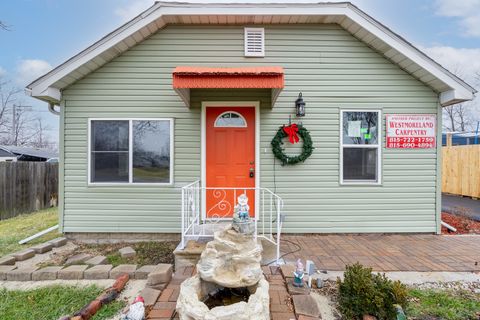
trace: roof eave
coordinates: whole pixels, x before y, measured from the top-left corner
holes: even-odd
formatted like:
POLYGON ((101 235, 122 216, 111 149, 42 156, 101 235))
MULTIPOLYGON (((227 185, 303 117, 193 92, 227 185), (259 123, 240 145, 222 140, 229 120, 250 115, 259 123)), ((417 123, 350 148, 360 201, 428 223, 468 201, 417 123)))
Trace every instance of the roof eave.
POLYGON ((439 91, 441 105, 445 106, 473 99, 476 90, 465 82, 451 73, 419 50, 406 40, 349 2, 333 3, 305 4, 283 3, 249 4, 219 4, 205 3, 195 4, 180 2, 169 3, 158 2, 130 21, 115 30, 53 70, 29 84, 27 88, 27 93, 34 97, 47 102, 58 103, 61 99, 61 89, 54 86, 57 81, 61 81, 71 73, 90 61, 114 47, 118 43, 127 37, 154 23, 160 28, 167 24, 161 16, 218 15, 252 15, 251 10, 252 6, 256 8, 255 15, 276 15, 280 16, 291 15, 341 15, 350 19, 382 41, 399 51, 407 58, 416 63, 445 85, 447 89, 439 91))
POLYGON ((45 102, 50 103, 57 105, 60 104, 61 99, 62 97, 61 90, 57 88, 51 87, 47 87, 46 89, 41 92, 38 92, 33 89, 27 88, 25 90, 26 95, 27 95, 45 102))
POLYGON ((440 104, 442 107, 446 107, 451 105, 460 103, 472 100, 475 96, 476 90, 472 92, 468 90, 454 89, 453 89, 439 93, 439 100, 440 104))

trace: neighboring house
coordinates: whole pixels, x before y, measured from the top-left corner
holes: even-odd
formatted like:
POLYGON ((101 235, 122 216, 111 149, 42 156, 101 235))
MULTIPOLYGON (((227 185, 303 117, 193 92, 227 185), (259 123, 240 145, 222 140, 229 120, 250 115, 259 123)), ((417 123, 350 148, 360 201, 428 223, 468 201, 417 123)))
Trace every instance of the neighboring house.
POLYGON ((0 161, 25 161, 40 162, 44 162, 52 158, 58 157, 58 153, 48 150, 29 147, 19 146, 0 146, 0 161))
POLYGON ((17 160, 17 156, 8 150, 4 149, 1 147, 0 148, 0 162, 16 162, 17 160))
MULTIPOLYGON (((31 96, 49 103, 52 110, 58 104, 60 112, 60 200, 61 231, 81 238, 80 233, 167 233, 190 232, 203 221, 213 222, 231 215, 235 197, 244 192, 250 197, 250 210, 261 215, 281 207, 281 201, 265 205, 270 193, 260 188, 267 188, 284 200, 282 211, 286 216, 283 233, 440 232, 441 188, 440 167, 442 107, 472 99, 475 90, 392 31, 350 3, 286 4, 201 4, 158 2, 149 9, 29 85, 26 90, 31 96), (428 128, 434 132, 431 148, 402 149, 387 147, 385 136, 386 121, 397 114, 429 116, 428 128), (311 133, 314 153, 302 163, 282 166, 272 155, 271 141, 281 126, 288 123, 291 115, 291 122, 300 123, 311 133), (297 97, 301 91, 305 104, 305 117, 295 118, 297 97), (184 187, 199 179, 201 187, 184 187), (190 211, 198 216, 186 216, 190 211)), ((288 154, 297 154, 302 149, 285 140, 284 146, 288 154)))
MULTIPOLYGON (((466 145, 479 144, 480 142, 480 134, 475 132, 452 132, 451 135, 452 142, 452 146, 461 145, 466 145)), ((442 133, 442 146, 446 146, 447 144, 447 133, 442 133)))

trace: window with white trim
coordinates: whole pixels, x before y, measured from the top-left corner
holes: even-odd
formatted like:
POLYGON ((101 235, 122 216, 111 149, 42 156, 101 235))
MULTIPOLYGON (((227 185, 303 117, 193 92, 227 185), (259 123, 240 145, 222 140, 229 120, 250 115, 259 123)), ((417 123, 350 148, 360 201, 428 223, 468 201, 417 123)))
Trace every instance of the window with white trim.
POLYGON ((91 119, 89 123, 90 146, 89 153, 89 183, 94 184, 172 184, 173 119, 91 119))
POLYGON ((237 112, 232 111, 228 111, 219 115, 215 121, 214 126, 215 127, 247 127, 247 124, 245 119, 242 115, 237 112))
POLYGON ((244 53, 246 57, 264 57, 265 55, 264 29, 265 28, 244 28, 244 53))
POLYGON ((381 123, 380 111, 370 110, 365 111, 347 110, 341 110, 341 127, 340 142, 341 146, 340 155, 340 167, 341 175, 340 180, 342 184, 369 183, 380 184, 381 152, 381 137, 380 133, 381 123))

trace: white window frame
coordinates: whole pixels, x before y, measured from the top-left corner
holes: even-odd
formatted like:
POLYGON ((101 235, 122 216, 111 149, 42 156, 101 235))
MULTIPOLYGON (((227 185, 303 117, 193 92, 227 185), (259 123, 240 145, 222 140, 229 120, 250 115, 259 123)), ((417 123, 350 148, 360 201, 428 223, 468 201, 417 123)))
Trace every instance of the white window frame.
POLYGON ((378 109, 340 109, 340 126, 339 130, 340 148, 340 171, 339 177, 340 185, 382 185, 382 163, 381 159, 382 149, 382 111, 378 109), (376 181, 370 180, 343 180, 343 151, 345 147, 352 148, 377 148, 377 177, 376 181), (343 144, 343 114, 346 112, 377 112, 377 144, 343 144))
POLYGON ((245 27, 244 30, 244 56, 247 57, 264 57, 265 55, 265 29, 263 28, 259 28, 245 27), (249 52, 248 49, 247 40, 247 36, 249 32, 260 32, 262 33, 261 44, 261 52, 249 52))
POLYGON ((174 118, 88 118, 88 150, 87 173, 88 171, 87 180, 88 186, 172 186, 174 182, 174 118), (91 182, 91 155, 92 151, 91 138, 91 127, 92 121, 128 121, 129 123, 129 180, 128 182, 91 182), (169 121, 170 125, 170 171, 169 182, 133 182, 133 135, 132 133, 133 121, 169 121))
POLYGON ((243 115, 237 112, 233 111, 226 111, 222 113, 215 119, 214 123, 214 127, 218 128, 227 127, 235 127, 239 128, 243 127, 243 128, 247 127, 247 122, 243 115), (236 125, 232 124, 228 125, 217 125, 217 121, 225 114, 235 114, 239 116, 239 118, 241 118, 244 124, 245 125, 236 125))

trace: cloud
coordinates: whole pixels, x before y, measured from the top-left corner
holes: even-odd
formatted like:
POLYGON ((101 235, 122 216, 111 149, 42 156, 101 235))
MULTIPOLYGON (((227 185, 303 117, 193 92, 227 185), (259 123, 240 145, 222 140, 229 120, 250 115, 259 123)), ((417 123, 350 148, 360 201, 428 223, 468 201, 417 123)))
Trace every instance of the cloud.
POLYGON ((480 72, 480 52, 480 48, 457 48, 446 46, 435 46, 433 47, 421 47, 420 49, 432 58, 450 71, 466 81, 471 85, 475 86, 477 81, 476 74, 480 72))
POLYGON ((1 77, 5 75, 7 74, 5 73, 7 73, 5 69, 0 66, 0 77, 1 77))
MULTIPOLYGON (((480 80, 478 76, 480 73, 480 52, 480 48, 457 48, 445 46, 437 46, 433 47, 423 47, 419 48, 436 61, 456 75, 478 90, 480 86, 480 80)), ((469 116, 472 117, 472 123, 476 123, 480 118, 480 98, 474 98, 474 100, 465 104, 469 111, 469 116)))
POLYGON ((25 86, 34 80, 43 75, 52 69, 52 66, 47 62, 43 60, 35 59, 24 59, 26 60, 21 60, 17 67, 16 72, 16 76, 15 80, 19 86, 25 86))
POLYGON ((436 4, 436 14, 443 16, 450 17, 458 18, 463 31, 465 36, 480 37, 480 0, 437 0, 435 4, 436 4))
POLYGON ((125 22, 130 20, 154 4, 154 0, 139 0, 130 3, 124 6, 119 7, 114 10, 115 15, 119 16, 125 22))

